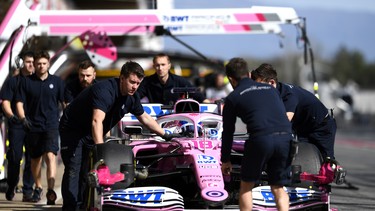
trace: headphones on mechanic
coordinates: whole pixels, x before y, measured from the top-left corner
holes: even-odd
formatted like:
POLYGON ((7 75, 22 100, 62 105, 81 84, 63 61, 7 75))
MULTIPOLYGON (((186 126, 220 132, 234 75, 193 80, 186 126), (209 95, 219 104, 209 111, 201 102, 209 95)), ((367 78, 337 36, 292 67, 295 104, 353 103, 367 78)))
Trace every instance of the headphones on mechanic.
POLYGON ((23 55, 22 51, 21 53, 19 53, 15 59, 16 68, 19 69, 23 68, 24 66, 23 55))
POLYGON ((23 51, 19 53, 15 59, 15 64, 18 69, 20 69, 24 67, 24 62, 23 58, 26 57, 34 57, 34 55, 33 51, 27 50, 25 51, 23 51))

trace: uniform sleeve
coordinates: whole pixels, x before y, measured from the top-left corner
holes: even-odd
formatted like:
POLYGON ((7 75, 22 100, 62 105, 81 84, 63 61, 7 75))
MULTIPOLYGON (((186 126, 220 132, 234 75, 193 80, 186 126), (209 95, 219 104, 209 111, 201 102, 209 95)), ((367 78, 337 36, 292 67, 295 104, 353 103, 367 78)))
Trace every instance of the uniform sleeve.
POLYGON ((222 141, 221 156, 221 160, 222 162, 226 162, 230 161, 230 157, 232 146, 233 140, 233 136, 235 129, 236 118, 237 118, 235 114, 236 114, 235 109, 231 101, 227 98, 225 101, 223 112, 223 124, 222 141))
POLYGON ((18 79, 20 80, 18 89, 16 93, 15 94, 15 101, 17 102, 21 102, 25 103, 26 99, 26 89, 27 81, 30 80, 29 77, 26 77, 18 79))
POLYGON ((0 92, 0 99, 3 100, 7 100, 11 101, 16 93, 15 94, 11 86, 11 79, 8 79, 4 84, 0 92))
POLYGON ((142 105, 140 101, 140 97, 139 97, 138 93, 135 93, 134 97, 134 101, 132 109, 130 113, 131 113, 136 116, 139 116, 143 114, 144 112, 144 110, 142 105))
POLYGON ((298 104, 298 98, 293 92, 289 92, 285 94, 286 95, 282 97, 283 102, 286 110, 286 112, 291 112, 295 113, 296 108, 298 104))
POLYGON ((93 109, 99 109, 106 113, 110 110, 110 106, 114 104, 114 100, 112 97, 113 94, 107 89, 102 89, 101 87, 103 86, 96 86, 91 89, 92 100, 93 104, 93 109))

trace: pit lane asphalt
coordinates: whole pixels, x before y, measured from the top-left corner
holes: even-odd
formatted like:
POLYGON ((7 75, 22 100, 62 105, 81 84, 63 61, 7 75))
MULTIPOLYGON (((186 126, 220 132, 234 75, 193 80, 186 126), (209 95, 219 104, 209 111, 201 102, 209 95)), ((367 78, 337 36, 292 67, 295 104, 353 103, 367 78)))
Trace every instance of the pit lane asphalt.
MULTIPOLYGON (((375 134, 366 135, 362 133, 360 134, 348 134, 338 132, 335 145, 336 149, 336 158, 347 170, 346 184, 340 185, 332 184, 331 208, 335 208, 341 211, 352 210, 357 210, 366 211, 375 210, 375 196, 374 192, 375 188, 375 171, 374 167, 375 153, 375 134)), ((55 206, 46 205, 46 200, 45 195, 42 196, 42 200, 38 203, 26 203, 22 202, 22 193, 17 193, 13 201, 7 201, 5 198, 5 193, 0 193, 0 211, 21 210, 45 210, 54 211, 61 210, 62 203, 61 194, 61 178, 63 171, 63 165, 60 163, 57 170, 56 187, 56 192, 58 196, 55 206)), ((45 169, 42 170, 43 186, 46 191, 45 169)))

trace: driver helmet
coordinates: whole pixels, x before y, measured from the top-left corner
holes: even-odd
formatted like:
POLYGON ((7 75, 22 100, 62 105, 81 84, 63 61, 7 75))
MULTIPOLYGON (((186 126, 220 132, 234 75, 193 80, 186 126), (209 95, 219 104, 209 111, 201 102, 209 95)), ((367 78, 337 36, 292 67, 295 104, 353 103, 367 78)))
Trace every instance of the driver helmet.
MULTIPOLYGON (((192 123, 186 123, 181 125, 181 135, 188 137, 194 137, 194 124, 192 123)), ((201 125, 199 124, 197 125, 198 133, 198 137, 201 137, 203 134, 203 130, 201 125)))

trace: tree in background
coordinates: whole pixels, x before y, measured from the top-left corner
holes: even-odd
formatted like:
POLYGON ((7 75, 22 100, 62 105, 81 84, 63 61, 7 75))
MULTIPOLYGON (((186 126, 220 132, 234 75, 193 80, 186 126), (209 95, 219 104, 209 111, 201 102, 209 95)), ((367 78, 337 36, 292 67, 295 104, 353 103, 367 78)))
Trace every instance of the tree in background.
POLYGON ((331 65, 332 68, 331 75, 332 78, 336 78, 341 84, 345 85, 351 80, 357 83, 361 88, 366 89, 375 89, 375 83, 373 83, 373 79, 375 76, 375 64, 366 62, 362 53, 358 51, 350 51, 345 47, 341 47, 336 53, 332 60, 331 65))

